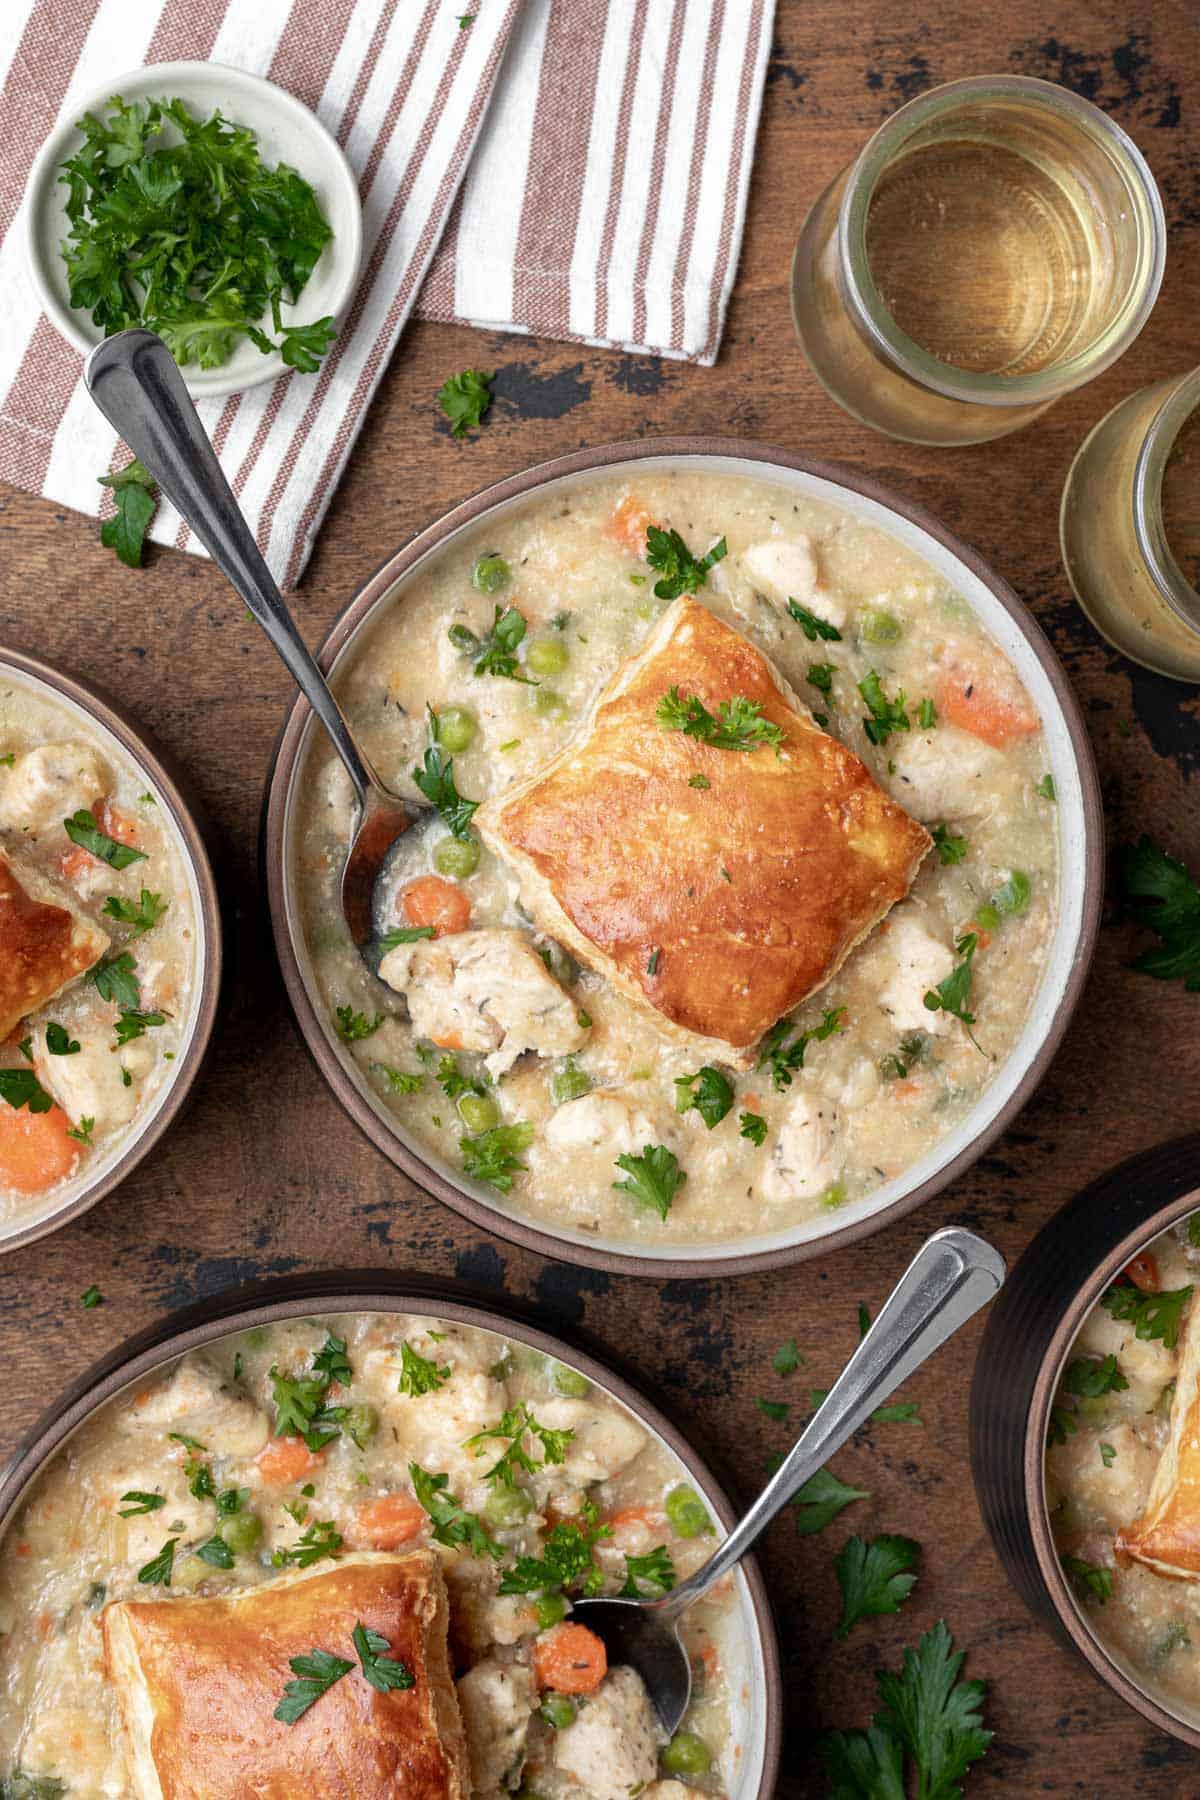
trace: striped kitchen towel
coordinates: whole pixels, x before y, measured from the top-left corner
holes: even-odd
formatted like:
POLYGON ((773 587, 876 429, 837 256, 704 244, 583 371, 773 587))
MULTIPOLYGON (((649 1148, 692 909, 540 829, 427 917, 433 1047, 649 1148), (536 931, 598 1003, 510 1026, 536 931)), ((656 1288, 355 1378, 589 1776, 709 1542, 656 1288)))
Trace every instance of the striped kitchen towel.
MULTIPOLYGON (((375 390, 424 281, 427 316, 714 361, 736 264, 775 0, 5 0, 0 42, 0 479, 88 513, 112 504, 96 477, 125 456, 80 382, 80 358, 41 315, 27 274, 18 211, 33 157, 47 132, 88 93, 136 65, 198 57, 267 76, 310 106, 341 145, 357 174, 364 212, 364 262, 357 291, 317 375, 291 374, 228 399, 201 402, 201 416, 271 568, 285 588, 296 583, 375 390)), ((162 503, 150 531, 154 541, 199 550, 177 513, 162 503)))

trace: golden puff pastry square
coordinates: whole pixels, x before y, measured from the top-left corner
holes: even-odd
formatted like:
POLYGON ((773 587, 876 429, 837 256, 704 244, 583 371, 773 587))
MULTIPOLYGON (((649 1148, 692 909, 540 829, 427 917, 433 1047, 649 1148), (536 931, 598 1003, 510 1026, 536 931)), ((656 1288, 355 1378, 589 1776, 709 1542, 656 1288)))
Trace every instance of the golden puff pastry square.
POLYGON ((331 1566, 293 1572, 255 1587, 208 1598, 192 1596, 110 1603, 101 1615, 106 1661, 124 1724, 138 1800, 352 1800, 467 1800, 470 1790, 466 1746, 447 1650, 448 1613, 445 1587, 437 1554, 422 1549, 405 1554, 360 1553, 331 1566), (290 1659, 309 1655, 319 1648, 354 1664, 291 1725, 272 1716, 292 1675, 290 1659), (363 1676, 351 1637, 357 1622, 388 1640, 388 1656, 404 1663, 415 1679, 412 1688, 378 1692, 363 1676))
POLYGON ((62 902, 46 880, 18 869, 0 850, 0 1040, 6 1038, 23 1017, 49 1001, 96 964, 109 947, 110 939, 100 927, 62 902))
POLYGON ((1194 1298, 1189 1304, 1183 1328, 1180 1359, 1167 1436, 1146 1501, 1144 1516, 1119 1531, 1114 1544, 1118 1562, 1137 1561, 1164 1576, 1193 1580, 1200 1578, 1200 1311, 1194 1298))
POLYGON ((485 841, 518 875, 524 904, 538 926, 634 1002, 650 1008, 668 1037, 735 1067, 752 1066, 754 1046, 770 1027, 830 979, 853 948, 908 891, 932 839, 882 791, 858 756, 820 728, 767 658, 745 637, 689 596, 668 607, 638 653, 622 663, 575 737, 546 766, 480 808, 475 820, 485 841), (748 751, 720 748, 660 723, 656 711, 672 687, 685 699, 696 695, 710 713, 737 697, 756 703, 785 736, 778 750, 767 743, 748 751))

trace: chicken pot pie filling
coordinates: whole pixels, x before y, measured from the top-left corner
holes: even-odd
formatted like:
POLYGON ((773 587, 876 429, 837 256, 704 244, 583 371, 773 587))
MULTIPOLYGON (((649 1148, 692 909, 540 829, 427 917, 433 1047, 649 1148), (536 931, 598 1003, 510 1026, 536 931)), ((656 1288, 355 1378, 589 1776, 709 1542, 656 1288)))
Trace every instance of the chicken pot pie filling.
POLYGON ((733 1740, 725 1660, 736 1632, 731 1583, 689 1611, 682 1630, 695 1678, 693 1706, 675 1737, 665 1739, 638 1674, 607 1663, 601 1641, 573 1618, 574 1601, 590 1594, 661 1594, 699 1567, 717 1543, 712 1518, 680 1464, 628 1411, 573 1368, 483 1329, 405 1315, 349 1315, 262 1327, 194 1353, 115 1399, 81 1428, 37 1482, 0 1549, 0 1788, 23 1793, 131 1797, 201 1791, 211 1800, 320 1778, 360 1800, 394 1792, 400 1769, 421 1796, 566 1800, 690 1800, 732 1791, 741 1752, 733 1740))
POLYGON ((1200 1715, 1200 1305, 1200 1214, 1195 1214, 1150 1243, 1124 1270, 1087 1317, 1066 1360, 1052 1407, 1045 1461, 1047 1507, 1062 1566, 1092 1631, 1106 1650, 1161 1702, 1193 1720, 1200 1715))
POLYGON ((331 749, 314 737, 293 790, 292 873, 320 1008, 363 1083, 425 1151, 537 1222, 641 1246, 682 1246, 796 1228, 900 1176, 969 1113, 1018 1042, 1053 936, 1057 883, 1055 792, 1038 712, 1004 655, 960 595, 887 532, 834 506, 755 478, 641 471, 530 499, 438 552, 343 658, 336 684, 358 738, 387 784, 435 803, 439 815, 400 854, 377 978, 344 930, 337 889, 355 814, 350 787, 331 749), (897 887, 856 915, 850 870, 865 838, 851 807, 867 808, 897 887), (774 992, 791 953, 800 1001, 745 1042, 755 979, 770 964, 774 992), (674 624, 690 607, 731 645, 701 663, 674 624), (640 710, 613 729, 613 701, 627 705, 641 671, 640 710))
POLYGON ((144 772, 77 710, 12 679, 0 689, 0 1225, 40 1209, 79 1182, 135 1135, 164 1089, 185 1044, 195 988, 198 946, 195 913, 181 850, 144 772))

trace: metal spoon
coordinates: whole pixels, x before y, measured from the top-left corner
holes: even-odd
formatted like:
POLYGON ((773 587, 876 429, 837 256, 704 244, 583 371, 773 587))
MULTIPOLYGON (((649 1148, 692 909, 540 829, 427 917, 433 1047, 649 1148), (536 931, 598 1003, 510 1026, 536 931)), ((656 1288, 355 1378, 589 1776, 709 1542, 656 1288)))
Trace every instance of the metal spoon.
POLYGON ((361 948, 372 935, 375 889, 390 850, 419 814, 435 812, 420 801, 399 797, 386 788, 356 744, 336 699, 302 639, 222 471, 173 357, 157 334, 135 328, 110 336, 93 350, 85 363, 84 380, 95 402, 204 545, 266 633, 329 736, 351 779, 360 812, 342 875, 341 902, 352 939, 361 948))
POLYGON ((971 1232, 953 1226, 936 1233, 922 1246, 784 1463, 739 1524, 701 1568, 660 1599, 585 1599, 572 1604, 572 1618, 595 1632, 605 1642, 609 1663, 631 1665, 643 1679, 665 1731, 674 1735, 687 1711, 691 1692, 691 1667, 678 1631, 679 1617, 740 1561, 787 1502, 915 1370, 999 1290, 1006 1273, 1000 1253, 971 1232))

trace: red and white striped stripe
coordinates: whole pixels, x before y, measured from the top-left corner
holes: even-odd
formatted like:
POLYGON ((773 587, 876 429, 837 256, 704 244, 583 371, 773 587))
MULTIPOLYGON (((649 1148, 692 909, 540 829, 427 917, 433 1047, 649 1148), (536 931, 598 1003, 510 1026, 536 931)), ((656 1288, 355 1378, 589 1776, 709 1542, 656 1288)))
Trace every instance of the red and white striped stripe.
MULTIPOLYGON (((120 449, 79 382, 79 358, 39 314, 14 222, 31 163, 45 134, 82 96, 135 64, 203 57, 265 75, 309 104, 340 142, 358 174, 365 226, 364 273, 318 375, 294 375, 200 410, 270 564, 285 586, 296 582, 373 394, 419 291, 424 316, 714 361, 735 266, 775 0, 7 0, 0 36, 0 361, 0 478, 93 514, 104 496, 96 481, 120 449)), ((197 549, 181 519, 164 503, 151 529, 155 540, 197 549)))

